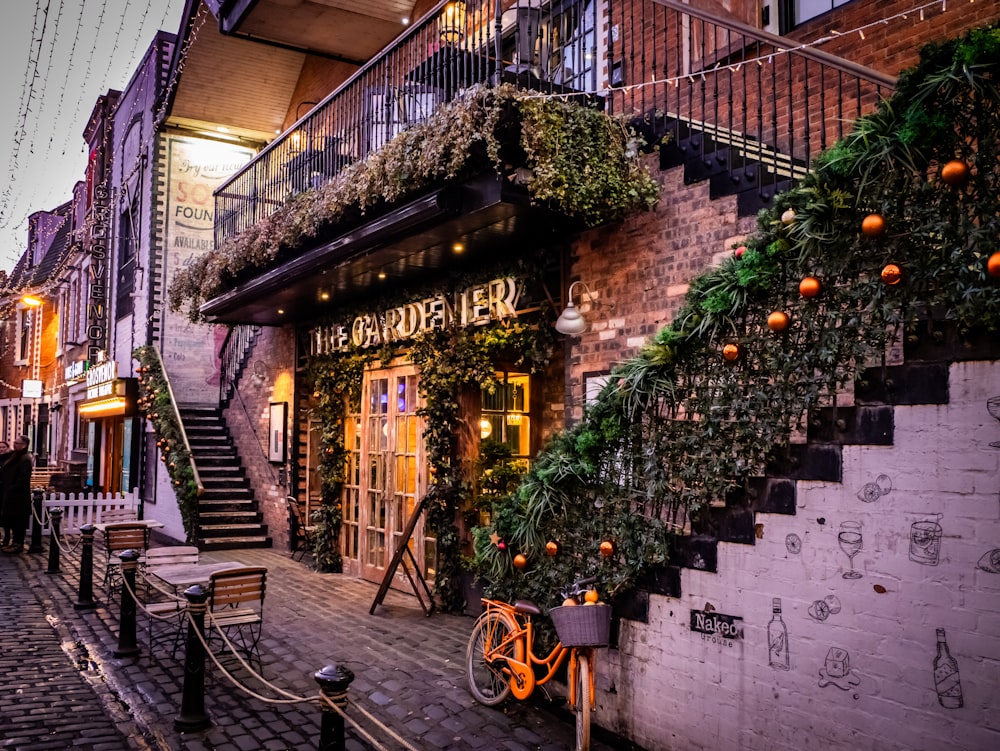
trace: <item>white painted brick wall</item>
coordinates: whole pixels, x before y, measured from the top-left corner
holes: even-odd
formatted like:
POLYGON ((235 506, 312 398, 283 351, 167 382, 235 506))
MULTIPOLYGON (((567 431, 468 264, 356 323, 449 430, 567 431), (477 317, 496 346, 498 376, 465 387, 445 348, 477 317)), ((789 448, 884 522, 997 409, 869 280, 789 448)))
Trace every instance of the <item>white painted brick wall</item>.
POLYGON ((847 446, 843 452, 843 483, 798 482, 796 516, 758 514, 764 535, 755 545, 719 544, 718 574, 684 569, 681 598, 651 596, 648 624, 622 621, 619 649, 602 654, 598 663, 599 693, 595 719, 652 750, 693 751, 698 749, 899 751, 1000 750, 1000 574, 976 568, 983 556, 1000 547, 1000 450, 988 444, 1000 440, 1000 424, 986 413, 986 399, 1000 394, 1000 363, 972 362, 950 368, 950 404, 895 407, 893 447, 847 446), (933 673, 937 628, 944 628, 950 650, 958 663, 964 706, 953 710, 939 704, 933 673), (744 638, 723 646, 689 630, 690 611, 709 605, 719 612, 744 618, 744 638), (768 663, 767 628, 774 596, 780 598, 788 634, 790 670, 774 670, 768 663), (920 522, 939 522, 942 532, 936 566, 911 559, 911 527, 920 522), (840 524, 846 521, 860 522, 864 545, 853 561, 862 578, 844 579, 850 561, 837 543, 840 524), (844 690, 820 677, 832 646, 848 651, 852 669, 844 690), (819 621, 810 614, 814 601, 836 596, 841 610, 819 621), (862 492, 868 482, 888 487, 882 474, 891 478, 891 490, 866 502, 862 492), (800 553, 789 552, 785 538, 794 533, 801 541, 800 553))

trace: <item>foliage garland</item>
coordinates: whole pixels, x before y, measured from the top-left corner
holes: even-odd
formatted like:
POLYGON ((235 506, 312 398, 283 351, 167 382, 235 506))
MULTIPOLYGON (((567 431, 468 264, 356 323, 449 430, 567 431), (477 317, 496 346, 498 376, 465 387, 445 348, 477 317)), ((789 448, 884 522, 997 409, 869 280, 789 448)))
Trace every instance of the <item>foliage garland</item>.
POLYGON ((165 463, 175 491, 188 544, 194 541, 197 535, 198 513, 198 488, 194 476, 190 455, 185 447, 179 418, 170 394, 159 353, 152 346, 146 345, 133 350, 133 358, 141 364, 137 370, 140 392, 138 401, 140 409, 153 428, 161 458, 165 463))
POLYGON ((788 446, 792 432, 816 407, 836 403, 836 394, 868 365, 884 362, 885 349, 931 319, 953 323, 962 332, 1000 330, 1000 283, 987 272, 987 259, 1000 252, 1000 30, 989 27, 923 50, 919 66, 900 77, 897 93, 857 123, 850 134, 816 160, 811 173, 794 189, 778 197, 774 208, 759 214, 757 232, 745 241, 745 251, 693 281, 682 310, 636 357, 619 367, 581 422, 555 440, 539 458, 515 495, 494 504, 493 525, 476 531, 476 567, 494 597, 529 597, 540 603, 557 604, 559 587, 582 575, 598 575, 607 599, 634 587, 644 573, 667 560, 677 531, 709 525, 706 508, 748 492, 751 479, 788 446), (958 158, 972 170, 967 182, 945 183, 940 166, 958 158), (862 219, 873 212, 883 216, 888 231, 875 237, 861 233, 862 219), (805 275, 819 278, 822 292, 814 298, 800 297, 799 282, 805 275), (766 322, 773 311, 786 312, 791 325, 773 332, 766 322), (902 283, 885 283, 881 271, 890 262, 902 268, 902 283), (516 570, 511 559, 519 552, 528 556, 528 568, 516 570), (736 360, 722 357, 725 345, 735 345, 736 360), (599 551, 602 540, 615 544, 607 558, 599 551), (559 544, 557 555, 546 555, 546 542, 559 544))
POLYGON ((530 198, 592 226, 618 219, 633 211, 653 207, 658 197, 658 185, 639 158, 640 138, 620 120, 594 108, 550 98, 536 98, 507 84, 496 87, 473 86, 432 113, 427 119, 408 128, 367 159, 349 166, 322 187, 293 195, 277 211, 176 274, 168 292, 173 311, 186 305, 189 318, 199 321, 201 303, 233 287, 246 274, 264 269, 374 212, 433 187, 458 182, 491 169, 507 179, 523 184, 530 198))

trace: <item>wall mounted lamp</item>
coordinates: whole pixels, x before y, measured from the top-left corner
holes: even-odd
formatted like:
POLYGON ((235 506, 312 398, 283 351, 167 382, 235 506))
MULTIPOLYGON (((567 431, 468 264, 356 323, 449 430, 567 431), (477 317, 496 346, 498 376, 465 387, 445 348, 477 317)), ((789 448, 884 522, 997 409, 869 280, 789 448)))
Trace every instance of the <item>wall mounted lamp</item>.
POLYGON ((589 325, 578 308, 574 305, 573 298, 574 289, 578 285, 582 285, 586 290, 588 296, 592 298, 592 294, 585 282, 575 281, 569 287, 566 306, 554 324, 555 329, 560 333, 571 336, 584 333, 589 325))
POLYGON ((32 295, 25 295, 21 298, 21 302, 26 306, 33 308, 42 306, 43 302, 39 297, 32 295))

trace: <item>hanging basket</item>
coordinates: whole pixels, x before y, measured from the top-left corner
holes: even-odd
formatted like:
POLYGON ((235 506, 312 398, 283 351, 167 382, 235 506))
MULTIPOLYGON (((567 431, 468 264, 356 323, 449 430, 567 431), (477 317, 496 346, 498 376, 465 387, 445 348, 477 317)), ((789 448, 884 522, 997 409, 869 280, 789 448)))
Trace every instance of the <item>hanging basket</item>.
POLYGON ((549 614, 555 626, 560 642, 566 647, 608 646, 611 618, 611 606, 606 604, 596 604, 594 605, 560 606, 550 610, 549 614))

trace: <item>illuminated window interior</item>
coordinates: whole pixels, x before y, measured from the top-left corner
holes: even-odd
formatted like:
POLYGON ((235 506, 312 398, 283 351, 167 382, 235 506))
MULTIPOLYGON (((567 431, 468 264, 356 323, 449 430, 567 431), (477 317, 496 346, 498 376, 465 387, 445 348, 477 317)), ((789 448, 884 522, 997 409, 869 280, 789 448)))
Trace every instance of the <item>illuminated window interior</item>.
POLYGON ((501 384, 492 392, 486 389, 482 391, 482 411, 480 427, 480 435, 483 440, 492 440, 509 446, 514 457, 528 458, 530 454, 531 438, 531 419, 529 414, 530 396, 529 376, 526 374, 505 372, 496 374, 501 384))

